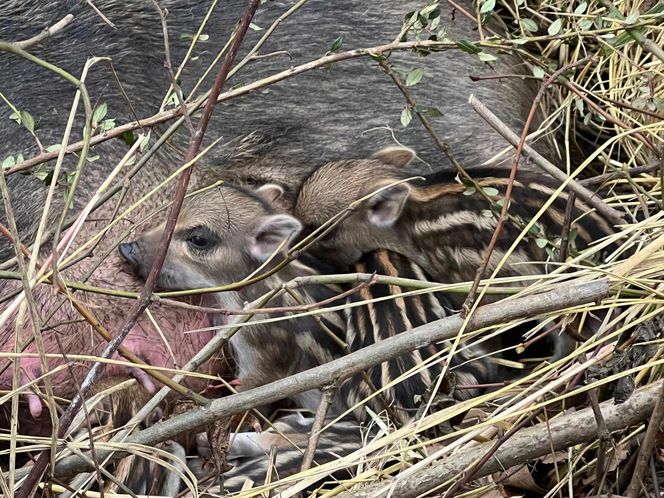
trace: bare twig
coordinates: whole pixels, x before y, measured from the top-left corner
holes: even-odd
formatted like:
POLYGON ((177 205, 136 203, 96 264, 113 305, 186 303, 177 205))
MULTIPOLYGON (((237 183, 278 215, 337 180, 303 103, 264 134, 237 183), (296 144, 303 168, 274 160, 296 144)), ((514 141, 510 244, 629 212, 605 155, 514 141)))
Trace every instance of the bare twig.
POLYGON ((563 263, 567 260, 568 249, 570 238, 571 225, 573 217, 573 214, 576 202, 576 195, 574 192, 570 192, 567 201, 561 233, 560 244, 558 256, 558 262, 563 263))
POLYGON ((85 0, 86 2, 103 21, 111 27, 115 29, 116 28, 115 24, 108 19, 94 4, 91 0, 85 0))
POLYGON ((330 405, 336 392, 336 386, 329 386, 324 388, 318 408, 315 415, 308 441, 307 447, 304 454, 300 470, 302 472, 307 470, 310 468, 313 461, 320 437, 330 405))
POLYGON ((636 498, 641 495, 642 481, 648 462, 652 455, 654 447, 656 443, 662 421, 664 418, 664 382, 658 390, 657 400, 654 406, 648 425, 647 430, 639 451, 634 471, 627 489, 624 494, 629 498, 636 498))
POLYGON ((24 50, 26 50, 38 44, 57 33, 63 29, 74 20, 74 16, 72 14, 68 14, 58 22, 51 26, 46 28, 39 34, 31 38, 21 41, 15 42, 16 46, 24 50))
POLYGON ((587 396, 596 421, 599 444, 597 454, 595 481, 592 494, 601 494, 603 490, 603 486, 606 475, 606 448, 611 439, 609 432, 600 407, 597 392, 597 387, 588 391, 587 396))

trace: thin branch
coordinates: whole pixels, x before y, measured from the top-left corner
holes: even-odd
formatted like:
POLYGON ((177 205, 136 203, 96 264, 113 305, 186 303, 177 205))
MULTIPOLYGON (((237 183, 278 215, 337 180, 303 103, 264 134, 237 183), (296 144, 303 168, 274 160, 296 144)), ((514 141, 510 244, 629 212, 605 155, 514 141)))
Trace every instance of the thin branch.
POLYGON ((315 454, 320 438, 321 432, 325 423, 325 420, 330 406, 336 393, 336 386, 329 386, 323 389, 323 394, 316 412, 309 437, 307 447, 304 454, 300 470, 302 472, 308 470, 313 462, 315 454))
POLYGON ((57 33, 63 29, 74 20, 74 16, 72 14, 68 14, 58 22, 51 26, 46 28, 39 34, 31 38, 21 41, 15 42, 16 46, 24 50, 26 50, 38 44, 57 33))
POLYGON ((600 407, 597 392, 597 387, 588 391, 587 396, 596 421, 599 444, 597 452, 595 482, 593 487, 592 494, 601 494, 603 490, 603 486, 606 475, 607 466, 606 465, 606 457, 607 445, 611 440, 610 434, 600 407))
POLYGON ((645 436, 640 447, 635 467, 628 488, 624 494, 629 498, 638 498, 641 493, 643 477, 648 464, 648 460, 652 457, 653 452, 664 416, 664 382, 658 391, 657 400, 652 411, 645 436))

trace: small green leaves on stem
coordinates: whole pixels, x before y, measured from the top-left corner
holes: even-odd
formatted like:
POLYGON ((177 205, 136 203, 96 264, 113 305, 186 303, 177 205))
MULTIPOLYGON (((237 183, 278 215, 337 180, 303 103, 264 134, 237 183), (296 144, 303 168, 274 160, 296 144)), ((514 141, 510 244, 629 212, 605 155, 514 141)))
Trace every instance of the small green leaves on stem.
POLYGON ((16 156, 11 155, 6 157, 2 162, 2 170, 11 169, 14 165, 23 161, 23 154, 19 154, 16 156))
POLYGON ((115 120, 111 118, 104 119, 107 114, 108 108, 106 103, 102 103, 98 106, 97 106, 93 114, 92 122, 93 130, 98 128, 103 132, 113 129, 116 125, 115 120))
POLYGON ((488 63, 490 62, 494 62, 498 60, 498 57, 497 57, 492 54, 485 52, 481 52, 477 55, 480 60, 480 61, 488 63))

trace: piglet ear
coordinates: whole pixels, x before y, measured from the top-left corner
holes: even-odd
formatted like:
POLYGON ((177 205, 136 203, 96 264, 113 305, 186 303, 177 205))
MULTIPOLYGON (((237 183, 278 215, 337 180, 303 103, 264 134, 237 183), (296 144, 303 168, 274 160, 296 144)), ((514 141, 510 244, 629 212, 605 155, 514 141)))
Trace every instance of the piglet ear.
POLYGON ((398 184, 387 188, 373 195, 367 202, 367 214, 369 222, 378 227, 388 227, 394 224, 399 218, 402 213, 404 205, 410 193, 410 187, 406 184, 398 184))
POLYGON ((270 204, 275 202, 282 197, 284 193, 284 189, 280 186, 275 184, 266 184, 260 187, 255 191, 257 195, 270 204))
POLYGON ((371 157, 373 159, 379 160, 383 163, 401 168, 406 166, 417 156, 414 150, 407 147, 397 146, 391 146, 382 149, 374 153, 371 157))
MULTIPOLYGON (((255 232, 250 247, 250 252, 256 259, 262 262, 267 260, 284 242, 298 235, 302 228, 301 223, 295 218, 289 215, 283 214, 277 214, 263 218, 255 232)), ((283 247, 289 247, 286 243, 283 247)))

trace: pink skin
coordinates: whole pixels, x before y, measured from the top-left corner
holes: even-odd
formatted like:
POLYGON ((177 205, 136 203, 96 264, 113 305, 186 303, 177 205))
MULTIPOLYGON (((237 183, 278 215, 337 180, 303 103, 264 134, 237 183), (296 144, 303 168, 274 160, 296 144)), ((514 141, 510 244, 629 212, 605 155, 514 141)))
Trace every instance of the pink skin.
MULTIPOLYGON (((178 368, 184 365, 214 336, 213 332, 186 333, 209 326, 210 321, 206 314, 164 305, 152 305, 149 310, 164 336, 163 337, 144 313, 130 332, 123 345, 151 366, 167 368, 178 368), (170 350, 164 341, 169 342, 170 350)), ((66 303, 48 323, 54 328, 44 328, 42 333, 45 352, 60 356, 46 360, 50 371, 66 363, 60 353, 58 339, 67 355, 99 355, 107 344, 86 322, 56 324, 71 320, 80 320, 78 313, 66 303)), ((87 305, 111 334, 117 333, 134 301, 104 295, 78 292, 77 297, 87 305)), ((89 281, 93 285, 109 288, 133 290, 139 290, 142 284, 136 278, 117 253, 112 253, 89 281)), ((71 399, 76 393, 76 384, 80 385, 91 365, 90 361, 70 358, 76 383, 72 379, 69 369, 63 368, 49 377, 56 397, 71 399)), ((159 385, 144 370, 126 365, 106 364, 101 377, 133 377, 149 392, 155 392, 159 385)), ((25 385, 42 376, 42 371, 34 342, 25 349, 26 356, 20 358, 21 385, 25 385)), ((36 385, 23 391, 28 410, 34 420, 46 424, 50 417, 44 412, 41 399, 36 390, 43 392, 43 378, 36 385)), ((47 317, 52 307, 62 299, 51 287, 44 285, 36 290, 35 297, 41 317, 47 317)), ((15 317, 0 332, 0 351, 9 352, 14 350, 15 317)), ((0 390, 8 391, 12 389, 13 368, 8 359, 0 359, 0 368, 6 368, 0 375, 0 390)), ((207 362, 200 371, 211 374, 219 374, 222 370, 222 363, 218 359, 207 362)), ((192 389, 200 391, 206 387, 206 381, 189 379, 186 384, 192 389)), ((21 342, 33 334, 28 320, 21 334, 21 342)), ((34 434, 33 429, 27 429, 29 423, 21 418, 22 427, 34 434)), ((70 270, 64 277, 74 279, 77 275, 70 270)), ((10 290, 10 285, 5 285, 0 290, 1 295, 10 290)), ((10 409, 10 402, 0 407, 0 412, 10 409)), ((116 354, 113 359, 128 361, 116 354)))

